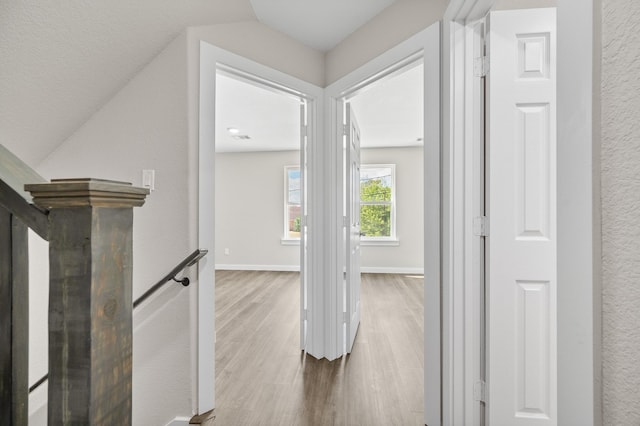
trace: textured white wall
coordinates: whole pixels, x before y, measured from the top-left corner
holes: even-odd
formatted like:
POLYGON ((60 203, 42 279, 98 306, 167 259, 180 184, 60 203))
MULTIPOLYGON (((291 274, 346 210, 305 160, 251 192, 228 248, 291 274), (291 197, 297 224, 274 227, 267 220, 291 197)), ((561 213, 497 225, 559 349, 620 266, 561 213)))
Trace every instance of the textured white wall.
POLYGON ((603 0, 602 19, 602 203, 603 297, 603 398, 604 424, 609 425, 640 425, 640 178, 640 70, 640 3, 636 0, 603 0))
POLYGON ((394 3, 371 20, 355 31, 339 44, 326 54, 325 73, 325 81, 327 86, 390 49, 433 24, 441 19, 449 2, 445 0, 402 0, 394 3))

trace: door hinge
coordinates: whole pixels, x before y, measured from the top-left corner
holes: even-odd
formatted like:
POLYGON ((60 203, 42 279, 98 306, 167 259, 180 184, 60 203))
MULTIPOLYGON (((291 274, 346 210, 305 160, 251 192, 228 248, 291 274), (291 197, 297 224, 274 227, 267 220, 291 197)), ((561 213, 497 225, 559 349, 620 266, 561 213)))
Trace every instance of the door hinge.
POLYGON ((309 226, 309 224, 310 220, 308 215, 303 215, 301 218, 301 225, 304 226, 309 226))
POLYGON ((308 137, 308 126, 306 125, 302 125, 301 128, 301 136, 304 137, 308 137))
POLYGON ((489 236, 489 219, 485 216, 479 216, 474 218, 473 223, 473 232, 475 236, 485 237, 489 236))
POLYGON ((483 56, 474 59, 474 76, 477 77, 484 77, 488 74, 489 70, 489 59, 487 56, 483 56))
POLYGON ((347 227, 349 224, 349 222, 347 216, 343 216, 343 227, 347 227))
POLYGON ((347 126, 348 125, 344 124, 342 126, 342 134, 343 136, 347 136, 348 134, 347 126))
POLYGON ((305 309, 303 311, 303 319, 304 321, 308 320, 308 311, 309 310, 305 309))
POLYGON ((486 391, 487 389, 486 382, 480 380, 474 383, 474 399, 475 401, 486 402, 486 391))
POLYGON ((348 318, 347 312, 345 311, 343 311, 343 319, 342 317, 343 323, 346 323, 348 318))
POLYGON ((343 273, 343 279, 346 280, 347 278, 347 273, 345 270, 343 273))

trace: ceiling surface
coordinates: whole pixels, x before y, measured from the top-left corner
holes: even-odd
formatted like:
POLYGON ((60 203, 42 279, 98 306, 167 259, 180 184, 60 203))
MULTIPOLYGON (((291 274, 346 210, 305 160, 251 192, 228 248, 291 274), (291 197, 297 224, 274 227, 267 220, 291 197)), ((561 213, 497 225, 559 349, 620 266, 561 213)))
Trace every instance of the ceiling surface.
POLYGON ((225 23, 262 20, 266 24, 318 49, 328 49, 390 4, 393 0, 313 0, 114 0, 110 1, 88 0, 47 1, 35 0, 1 0, 0 8, 0 142, 29 164, 35 167, 69 137, 171 41, 187 27, 225 23))
MULTIPOLYGON (((297 150, 300 146, 300 100, 290 95, 219 73, 216 80, 216 152, 278 151, 297 150), (238 129, 238 134, 230 134, 229 128, 238 129)), ((365 148, 417 146, 422 145, 423 127, 423 64, 415 64, 393 75, 370 84, 349 100, 361 130, 361 146, 365 148)))
POLYGON ((361 131, 361 146, 367 148, 398 146, 415 146, 422 145, 424 113, 423 66, 420 62, 388 77, 371 84, 350 100, 355 115, 361 131))
POLYGON ((301 101, 290 95, 250 83, 225 75, 218 73, 216 80, 216 152, 282 151, 291 150, 298 150, 300 146, 300 109, 301 101), (235 134, 230 133, 228 129, 237 129, 239 133, 235 134))
POLYGON ((250 0, 258 20, 271 27, 284 33, 308 46, 324 52, 329 51, 356 29, 364 24, 394 2, 395 0, 270 0, 250 0))

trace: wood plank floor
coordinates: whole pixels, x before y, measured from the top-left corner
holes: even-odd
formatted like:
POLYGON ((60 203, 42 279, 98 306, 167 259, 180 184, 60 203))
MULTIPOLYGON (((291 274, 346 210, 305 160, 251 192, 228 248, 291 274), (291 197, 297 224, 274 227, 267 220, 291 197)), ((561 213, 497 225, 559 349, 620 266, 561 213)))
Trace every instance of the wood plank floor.
POLYGON ((215 419, 204 424, 208 426, 238 425, 423 425, 423 276, 362 274, 362 319, 352 354, 332 362, 318 360, 299 351, 299 273, 287 272, 216 271, 216 400, 215 419))

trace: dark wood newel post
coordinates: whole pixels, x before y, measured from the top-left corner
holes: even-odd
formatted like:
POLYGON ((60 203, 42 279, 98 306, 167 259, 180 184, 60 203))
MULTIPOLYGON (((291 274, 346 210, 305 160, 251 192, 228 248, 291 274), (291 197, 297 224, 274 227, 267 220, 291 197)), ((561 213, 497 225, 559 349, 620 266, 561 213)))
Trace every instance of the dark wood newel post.
POLYGON ((132 405, 132 239, 133 207, 143 205, 149 189, 133 187, 128 183, 88 179, 55 180, 50 183, 26 185, 25 189, 31 192, 34 204, 49 211, 49 247, 50 275, 48 425, 130 425, 132 405))

